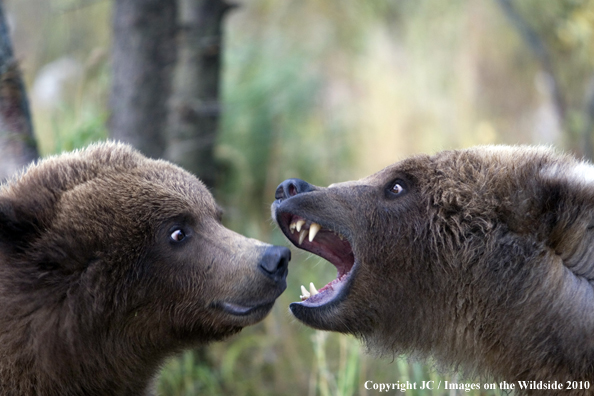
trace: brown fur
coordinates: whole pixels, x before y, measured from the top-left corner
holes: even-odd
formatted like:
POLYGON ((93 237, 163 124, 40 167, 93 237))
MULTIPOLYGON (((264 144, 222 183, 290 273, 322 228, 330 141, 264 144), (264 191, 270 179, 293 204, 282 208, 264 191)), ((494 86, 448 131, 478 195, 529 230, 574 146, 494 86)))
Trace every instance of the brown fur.
MULTIPOLYGON (((320 188, 296 179, 287 180, 278 188, 272 214, 288 238, 299 246, 296 235, 288 226, 299 217, 319 223, 325 229, 342 234, 350 242, 355 262, 343 292, 318 307, 296 302, 290 307, 297 318, 315 328, 354 334, 365 339, 371 348, 382 353, 404 353, 436 357, 438 361, 486 377, 500 380, 591 381, 590 391, 565 391, 561 394, 593 394, 594 384, 594 167, 542 148, 480 147, 468 150, 443 152, 432 156, 419 156, 406 159, 362 180, 320 188), (400 194, 388 191, 398 182, 404 189, 400 194)), ((319 254, 325 250, 321 245, 331 240, 328 232, 316 244, 305 241, 301 247, 319 254)))
POLYGON ((0 189, 0 395, 142 395, 151 393, 150 381, 166 357, 192 345, 221 339, 263 319, 284 289, 288 251, 240 236, 220 224, 220 211, 210 194, 198 179, 170 163, 147 159, 125 145, 106 143, 81 151, 50 158, 30 167, 26 172, 0 189), (170 239, 174 230, 182 230, 186 237, 180 243, 170 239))

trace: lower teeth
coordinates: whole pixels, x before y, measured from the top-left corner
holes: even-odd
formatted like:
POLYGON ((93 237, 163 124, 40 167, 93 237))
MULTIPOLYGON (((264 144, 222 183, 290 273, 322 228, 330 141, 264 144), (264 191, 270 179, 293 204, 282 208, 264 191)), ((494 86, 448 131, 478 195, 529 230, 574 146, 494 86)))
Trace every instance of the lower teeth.
POLYGON ((309 292, 302 284, 301 289, 301 293, 300 297, 302 301, 306 300, 311 297, 316 295, 319 293, 312 282, 310 282, 309 288, 309 292))

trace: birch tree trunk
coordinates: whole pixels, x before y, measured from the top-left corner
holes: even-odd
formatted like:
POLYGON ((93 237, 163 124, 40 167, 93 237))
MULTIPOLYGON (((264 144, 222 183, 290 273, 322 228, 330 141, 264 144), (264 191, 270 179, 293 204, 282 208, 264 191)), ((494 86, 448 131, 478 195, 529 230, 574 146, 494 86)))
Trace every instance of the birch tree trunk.
POLYGON ((178 24, 180 29, 178 39, 178 58, 168 124, 169 137, 166 158, 192 172, 210 187, 214 187, 217 170, 214 154, 220 110, 219 97, 220 61, 222 42, 222 20, 225 14, 232 6, 221 0, 179 0, 178 24))
POLYGON ((112 86, 110 100, 110 129, 111 137, 131 144, 149 157, 158 158, 163 155, 166 137, 164 131, 167 119, 167 105, 171 90, 172 73, 176 56, 175 42, 176 30, 177 2, 172 0, 115 0, 112 19, 113 26, 112 65, 112 86))
POLYGON ((27 96, 18 65, 14 57, 11 41, 3 9, 3 4, 0 0, 0 182, 5 180, 32 161, 38 158, 38 152, 34 134, 27 96))

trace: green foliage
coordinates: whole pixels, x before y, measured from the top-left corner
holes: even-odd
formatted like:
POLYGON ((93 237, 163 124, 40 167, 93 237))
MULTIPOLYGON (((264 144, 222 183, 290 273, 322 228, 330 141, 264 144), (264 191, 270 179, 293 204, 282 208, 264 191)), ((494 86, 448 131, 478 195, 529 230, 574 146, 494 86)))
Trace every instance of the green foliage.
MULTIPOLYGON (((558 86, 562 127, 566 131, 565 144, 579 153, 593 156, 592 152, 584 153, 580 147, 586 141, 591 152, 594 121, 594 114, 592 110, 588 111, 589 101, 594 101, 594 0, 574 0, 543 2, 536 0, 521 0, 513 3, 518 13, 528 27, 536 32, 550 60, 550 76, 558 86)), ((530 50, 530 45, 525 46, 530 50)))
POLYGON ((108 133, 106 126, 107 117, 105 111, 94 107, 90 107, 84 111, 77 112, 70 108, 63 108, 53 116, 52 122, 54 137, 53 136, 54 144, 53 152, 69 151, 84 147, 94 142, 107 139, 108 133))
MULTIPOLYGON (((269 202, 279 181, 286 177, 299 175, 314 182, 324 182, 350 166, 350 129, 338 120, 329 119, 321 100, 324 82, 318 70, 314 70, 307 61, 313 56, 310 49, 291 45, 288 37, 275 35, 262 37, 258 43, 242 37, 235 37, 231 34, 225 61, 227 71, 223 89, 223 100, 225 107, 221 126, 220 145, 217 152, 219 159, 224 163, 226 171, 222 173, 218 194, 228 207, 232 207, 237 213, 250 214, 261 220, 267 210, 262 203, 269 202), (326 158, 324 163, 320 163, 320 158, 326 158)), ((247 231, 238 221, 235 225, 242 231, 247 231)), ((232 212, 229 219, 232 223, 234 219, 232 212)))
POLYGON ((162 370, 158 385, 158 389, 159 395, 166 396, 192 396, 200 394, 205 394, 215 396, 225 394, 221 387, 221 380, 215 371, 198 356, 195 351, 186 351, 182 356, 169 360, 162 370))

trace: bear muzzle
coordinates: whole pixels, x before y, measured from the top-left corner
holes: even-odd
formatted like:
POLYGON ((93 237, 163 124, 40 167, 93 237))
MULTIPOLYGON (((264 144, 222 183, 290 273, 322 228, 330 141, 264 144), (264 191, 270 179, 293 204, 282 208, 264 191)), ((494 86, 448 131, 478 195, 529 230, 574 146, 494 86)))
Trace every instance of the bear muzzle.
POLYGON ((273 217, 286 237, 297 247, 324 258, 337 268, 337 277, 318 290, 311 281, 308 289, 301 285, 300 302, 292 303, 290 307, 297 318, 307 323, 310 312, 329 309, 344 300, 348 294, 356 267, 356 260, 352 245, 351 232, 343 216, 337 215, 341 210, 340 203, 335 200, 334 191, 312 185, 300 179, 287 179, 278 186, 275 195, 276 199, 272 206, 273 217))

